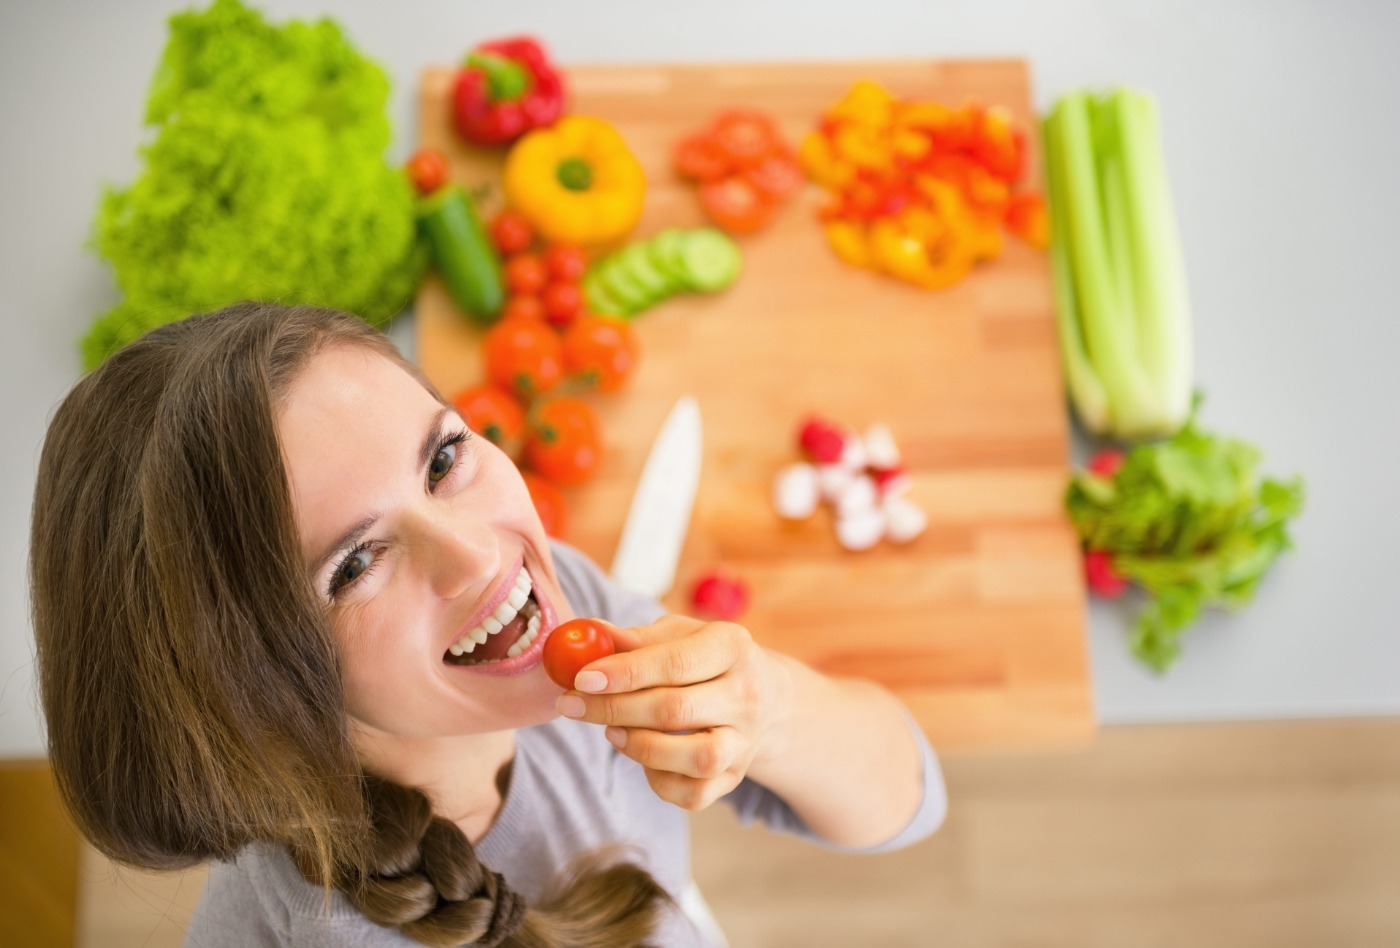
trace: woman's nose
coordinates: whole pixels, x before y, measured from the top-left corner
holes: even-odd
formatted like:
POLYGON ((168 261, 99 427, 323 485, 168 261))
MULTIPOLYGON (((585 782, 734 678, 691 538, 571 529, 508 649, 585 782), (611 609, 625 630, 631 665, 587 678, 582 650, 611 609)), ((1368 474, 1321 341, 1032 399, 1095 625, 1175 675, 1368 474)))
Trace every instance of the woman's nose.
POLYGON ((502 568, 500 548, 495 536, 487 527, 478 523, 456 523, 431 511, 416 516, 413 528, 417 541, 413 545, 422 569, 434 594, 444 599, 453 599, 471 590, 472 586, 496 577, 502 568))

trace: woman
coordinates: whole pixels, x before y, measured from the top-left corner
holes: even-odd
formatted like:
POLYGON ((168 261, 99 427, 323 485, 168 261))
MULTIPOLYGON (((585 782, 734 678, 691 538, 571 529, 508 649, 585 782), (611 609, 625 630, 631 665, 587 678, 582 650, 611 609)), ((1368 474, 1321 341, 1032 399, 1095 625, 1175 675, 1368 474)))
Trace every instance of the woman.
POLYGON ((853 851, 897 847, 929 834, 943 818, 943 786, 931 751, 895 698, 869 683, 832 680, 757 645, 743 627, 664 615, 659 603, 619 592, 576 550, 548 542, 519 474, 505 455, 466 425, 384 336, 353 317, 321 309, 244 303, 157 329, 114 355, 70 392, 53 419, 41 459, 30 543, 38 665, 54 774, 81 829, 100 850, 120 862, 161 869, 217 859, 186 942, 192 945, 608 945, 713 943, 708 915, 689 877, 685 813, 724 797, 742 816, 853 851), (577 612, 613 621, 620 653, 592 664, 565 694, 544 675, 539 654, 551 629, 577 612))

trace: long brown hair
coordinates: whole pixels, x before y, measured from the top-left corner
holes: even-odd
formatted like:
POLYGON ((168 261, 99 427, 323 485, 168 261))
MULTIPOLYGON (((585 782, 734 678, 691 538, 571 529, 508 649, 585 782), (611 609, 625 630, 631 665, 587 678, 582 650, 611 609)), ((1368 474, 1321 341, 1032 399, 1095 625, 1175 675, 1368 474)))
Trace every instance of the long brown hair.
POLYGON ((117 352, 69 393, 51 421, 39 467, 31 531, 31 584, 39 676, 51 761, 60 791, 81 830, 101 852, 120 862, 148 868, 173 868, 230 857, 252 841, 284 844, 307 879, 342 892, 368 917, 429 945, 610 946, 639 944, 650 933, 666 894, 648 873, 630 863, 597 859, 562 880, 542 906, 528 910, 501 877, 480 864, 468 839, 454 823, 435 815, 422 792, 362 773, 351 742, 338 660, 326 615, 305 574, 275 422, 278 403, 311 357, 332 344, 359 345, 394 360, 432 388, 386 337, 353 316, 322 309, 247 302, 158 328, 117 352))

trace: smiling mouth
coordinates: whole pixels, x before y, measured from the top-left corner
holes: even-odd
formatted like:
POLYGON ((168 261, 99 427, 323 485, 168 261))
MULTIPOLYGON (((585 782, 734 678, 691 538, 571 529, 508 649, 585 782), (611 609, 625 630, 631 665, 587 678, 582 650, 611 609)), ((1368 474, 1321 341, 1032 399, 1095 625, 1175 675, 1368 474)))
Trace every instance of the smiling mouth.
POLYGON ((461 666, 473 666, 494 664, 516 657, 530 647, 538 635, 541 623, 541 611, 528 573, 523 567, 517 576, 515 585, 505 600, 479 625, 466 633, 447 650, 443 657, 445 663, 461 666))

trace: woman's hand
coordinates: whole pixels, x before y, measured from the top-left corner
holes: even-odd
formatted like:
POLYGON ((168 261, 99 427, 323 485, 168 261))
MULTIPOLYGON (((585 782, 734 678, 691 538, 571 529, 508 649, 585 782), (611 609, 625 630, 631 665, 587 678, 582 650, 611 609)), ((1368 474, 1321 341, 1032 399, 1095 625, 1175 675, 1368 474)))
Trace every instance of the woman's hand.
POLYGON ((606 736, 622 753, 643 765, 649 783, 658 796, 687 810, 701 810, 736 787, 758 757, 776 753, 790 708, 791 676, 787 666, 756 644, 746 628, 729 622, 706 622, 679 615, 667 615, 651 625, 617 630, 612 634, 618 653, 596 661, 576 677, 576 688, 559 698, 558 711, 566 716, 607 726, 606 736))

